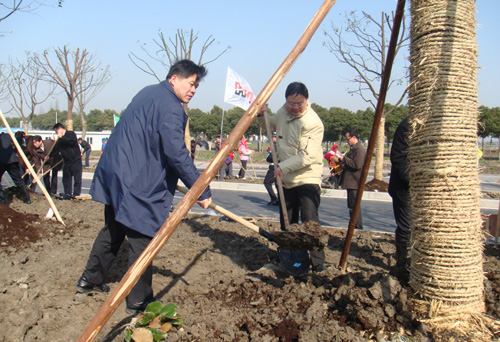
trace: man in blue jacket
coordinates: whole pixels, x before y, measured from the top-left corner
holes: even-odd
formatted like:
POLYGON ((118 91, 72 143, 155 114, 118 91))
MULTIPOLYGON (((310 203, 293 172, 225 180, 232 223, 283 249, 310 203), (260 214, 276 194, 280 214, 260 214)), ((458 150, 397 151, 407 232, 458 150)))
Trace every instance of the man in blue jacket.
MULTIPOLYGON (((93 291, 108 292, 109 288, 103 281, 126 235, 129 243, 129 267, 136 261, 168 217, 179 177, 185 185, 190 188, 198 178, 199 174, 185 144, 184 136, 188 117, 184 112, 183 103, 188 103, 194 95, 201 79, 207 74, 205 68, 185 59, 174 64, 170 69, 166 80, 158 84, 146 87, 137 94, 122 115, 111 136, 96 168, 90 192, 94 201, 105 203, 105 224, 95 241, 85 269, 76 286, 78 292, 89 292, 93 291)), ((127 297, 127 312, 134 314, 144 310, 148 303, 157 300, 153 297, 152 282, 152 264, 147 269, 127 297)), ((205 209, 209 207, 211 200, 211 191, 207 188, 199 198, 198 204, 205 209)))

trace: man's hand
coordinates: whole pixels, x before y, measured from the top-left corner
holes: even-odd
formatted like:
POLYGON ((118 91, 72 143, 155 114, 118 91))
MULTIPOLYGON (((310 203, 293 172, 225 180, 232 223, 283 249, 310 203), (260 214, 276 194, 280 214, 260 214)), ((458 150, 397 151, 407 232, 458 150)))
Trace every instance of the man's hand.
POLYGON ((197 201, 197 204, 201 206, 203 209, 207 209, 209 208, 211 203, 212 203, 212 201, 211 197, 210 197, 206 199, 201 201, 197 201))
POLYGON ((268 105, 267 103, 265 104, 261 107, 261 110, 260 113, 256 116, 260 117, 264 115, 264 113, 268 111, 268 105))
POLYGON ((279 177, 281 181, 283 181, 284 175, 282 171, 279 167, 276 167, 274 173, 275 178, 278 178, 279 177))

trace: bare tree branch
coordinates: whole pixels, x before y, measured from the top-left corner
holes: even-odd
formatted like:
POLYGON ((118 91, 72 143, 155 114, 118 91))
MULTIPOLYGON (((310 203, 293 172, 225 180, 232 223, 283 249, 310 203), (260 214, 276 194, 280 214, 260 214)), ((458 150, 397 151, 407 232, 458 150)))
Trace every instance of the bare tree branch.
MULTIPOLYGON (((67 125, 68 130, 73 130, 73 119, 72 115, 75 101, 80 94, 89 90, 94 84, 94 78, 101 74, 97 71, 97 66, 101 64, 96 60, 96 57, 92 55, 84 48, 81 52, 80 47, 73 51, 66 46, 62 48, 56 48, 52 51, 55 55, 55 61, 51 61, 49 51, 45 51, 42 58, 36 54, 34 60, 44 71, 44 78, 47 82, 55 84, 65 92, 67 99, 68 106, 67 113, 67 125)), ((110 70, 106 67, 107 72, 110 70)))
POLYGON ((25 125, 25 130, 27 130, 29 123, 32 119, 37 106, 43 103, 54 93, 55 87, 50 85, 48 89, 44 92, 39 92, 39 86, 43 78, 43 70, 40 66, 36 64, 31 54, 27 52, 25 61, 14 61, 10 58, 8 67, 9 71, 8 77, 5 77, 5 87, 8 94, 7 100, 11 106, 8 112, 13 111, 21 118, 25 125))
MULTIPOLYGON (((146 57, 139 57, 136 53, 130 52, 129 57, 133 64, 145 73, 154 77, 159 81, 165 78, 157 76, 161 73, 155 69, 160 69, 165 73, 175 61, 185 59, 193 59, 197 45, 198 35, 193 29, 186 31, 177 28, 175 36, 166 38, 163 32, 158 33, 160 39, 153 39, 155 50, 148 50, 145 43, 140 46, 146 57), (159 64, 158 67, 153 66, 151 62, 159 64)), ((208 50, 212 47, 216 41, 211 34, 199 49, 199 53, 198 64, 206 65, 213 62, 219 58, 231 48, 229 45, 221 52, 214 57, 206 61, 204 60, 208 50)))

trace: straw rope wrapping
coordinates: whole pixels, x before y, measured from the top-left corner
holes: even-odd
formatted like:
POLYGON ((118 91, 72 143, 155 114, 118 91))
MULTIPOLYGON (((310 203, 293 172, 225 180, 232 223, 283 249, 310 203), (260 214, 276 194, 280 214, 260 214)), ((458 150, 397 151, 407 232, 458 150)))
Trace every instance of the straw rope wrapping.
POLYGON ((457 318, 467 314, 471 317, 485 311, 482 259, 482 247, 483 239, 479 203, 479 185, 476 148, 478 111, 476 73, 475 4, 473 0, 446 1, 441 0, 412 0, 411 56, 409 100, 411 129, 409 153, 412 221, 412 240, 410 284, 415 294, 415 309, 423 313, 425 317, 438 321, 444 317, 457 318))

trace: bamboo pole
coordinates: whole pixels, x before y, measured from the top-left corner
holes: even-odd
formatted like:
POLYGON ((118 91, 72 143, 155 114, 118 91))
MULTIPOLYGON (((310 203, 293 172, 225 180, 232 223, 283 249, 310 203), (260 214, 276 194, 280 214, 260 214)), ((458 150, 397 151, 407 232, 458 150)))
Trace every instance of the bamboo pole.
MULTIPOLYGON (((282 181, 280 177, 275 177, 279 195, 279 199, 285 228, 288 232, 289 228, 289 223, 287 210, 286 203, 284 195, 282 181)), ((271 152, 273 163, 275 167, 275 171, 278 166, 278 160, 274 144, 272 140, 272 132, 267 111, 264 114, 264 119, 268 137, 271 137, 270 145, 271 147, 271 152)))
POLYGON ((364 164, 362 170, 357 195, 350 219, 345 241, 339 264, 339 267, 344 273, 346 269, 348 256, 357 218, 360 208, 361 201, 374 149, 380 122, 383 112, 386 95, 394 59, 395 55, 395 51, 397 43, 405 5, 405 0, 398 0, 395 17, 394 16, 393 28, 387 54, 387 58, 382 77, 377 105, 364 164))
POLYGON ((244 168, 240 160, 236 159, 236 157, 232 160, 236 160, 239 165, 240 165, 241 169, 243 169, 245 171, 245 175, 248 175, 249 176, 251 180, 255 180, 254 177, 252 177, 248 171, 246 171, 248 170, 244 168))
MULTIPOLYGON (((54 165, 49 169, 42 174, 41 177, 45 176, 47 174, 57 166, 64 161, 62 159, 54 165)), ((33 180, 32 184, 36 182, 37 181, 33 180)))
POLYGON ((41 164, 41 165, 37 173, 43 172, 43 167, 48 159, 51 153, 56 145, 57 141, 58 143, 59 136, 56 136, 54 142, 48 152, 46 156, 48 158, 45 158, 41 164))
POLYGON ((174 211, 168 218, 148 246, 123 277, 119 284, 109 296, 99 311, 78 338, 77 342, 91 341, 95 338, 117 308, 130 291, 144 271, 173 233, 176 228, 205 189, 213 179, 230 153, 235 149, 240 138, 246 131, 278 85, 304 50, 319 26, 337 0, 325 0, 290 53, 276 71, 235 127, 223 146, 203 173, 176 207, 174 211))
POLYGON ((2 112, 0 110, 0 116, 11 137, 11 138, 19 153, 25 163, 28 167, 29 171, 34 178, 47 199, 58 221, 64 226, 65 225, 52 199, 48 193, 44 185, 38 177, 36 173, 23 152, 21 147, 17 141, 11 129, 2 112))
POLYGON ((252 158, 251 157, 250 155, 249 158, 253 172, 255 178, 256 176, 257 178, 256 174, 252 158))
MULTIPOLYGON (((211 202, 210 207, 211 208, 237 222, 252 230, 257 233, 259 233, 261 229, 257 226, 248 221, 241 217, 211 202)), ((178 190, 184 194, 187 194, 188 190, 188 189, 185 188, 180 186, 177 186, 177 190, 178 190)))
POLYGON ((499 207, 496 220, 495 233, 495 248, 497 248, 498 244, 498 239, 500 231, 500 200, 499 202, 499 207))

